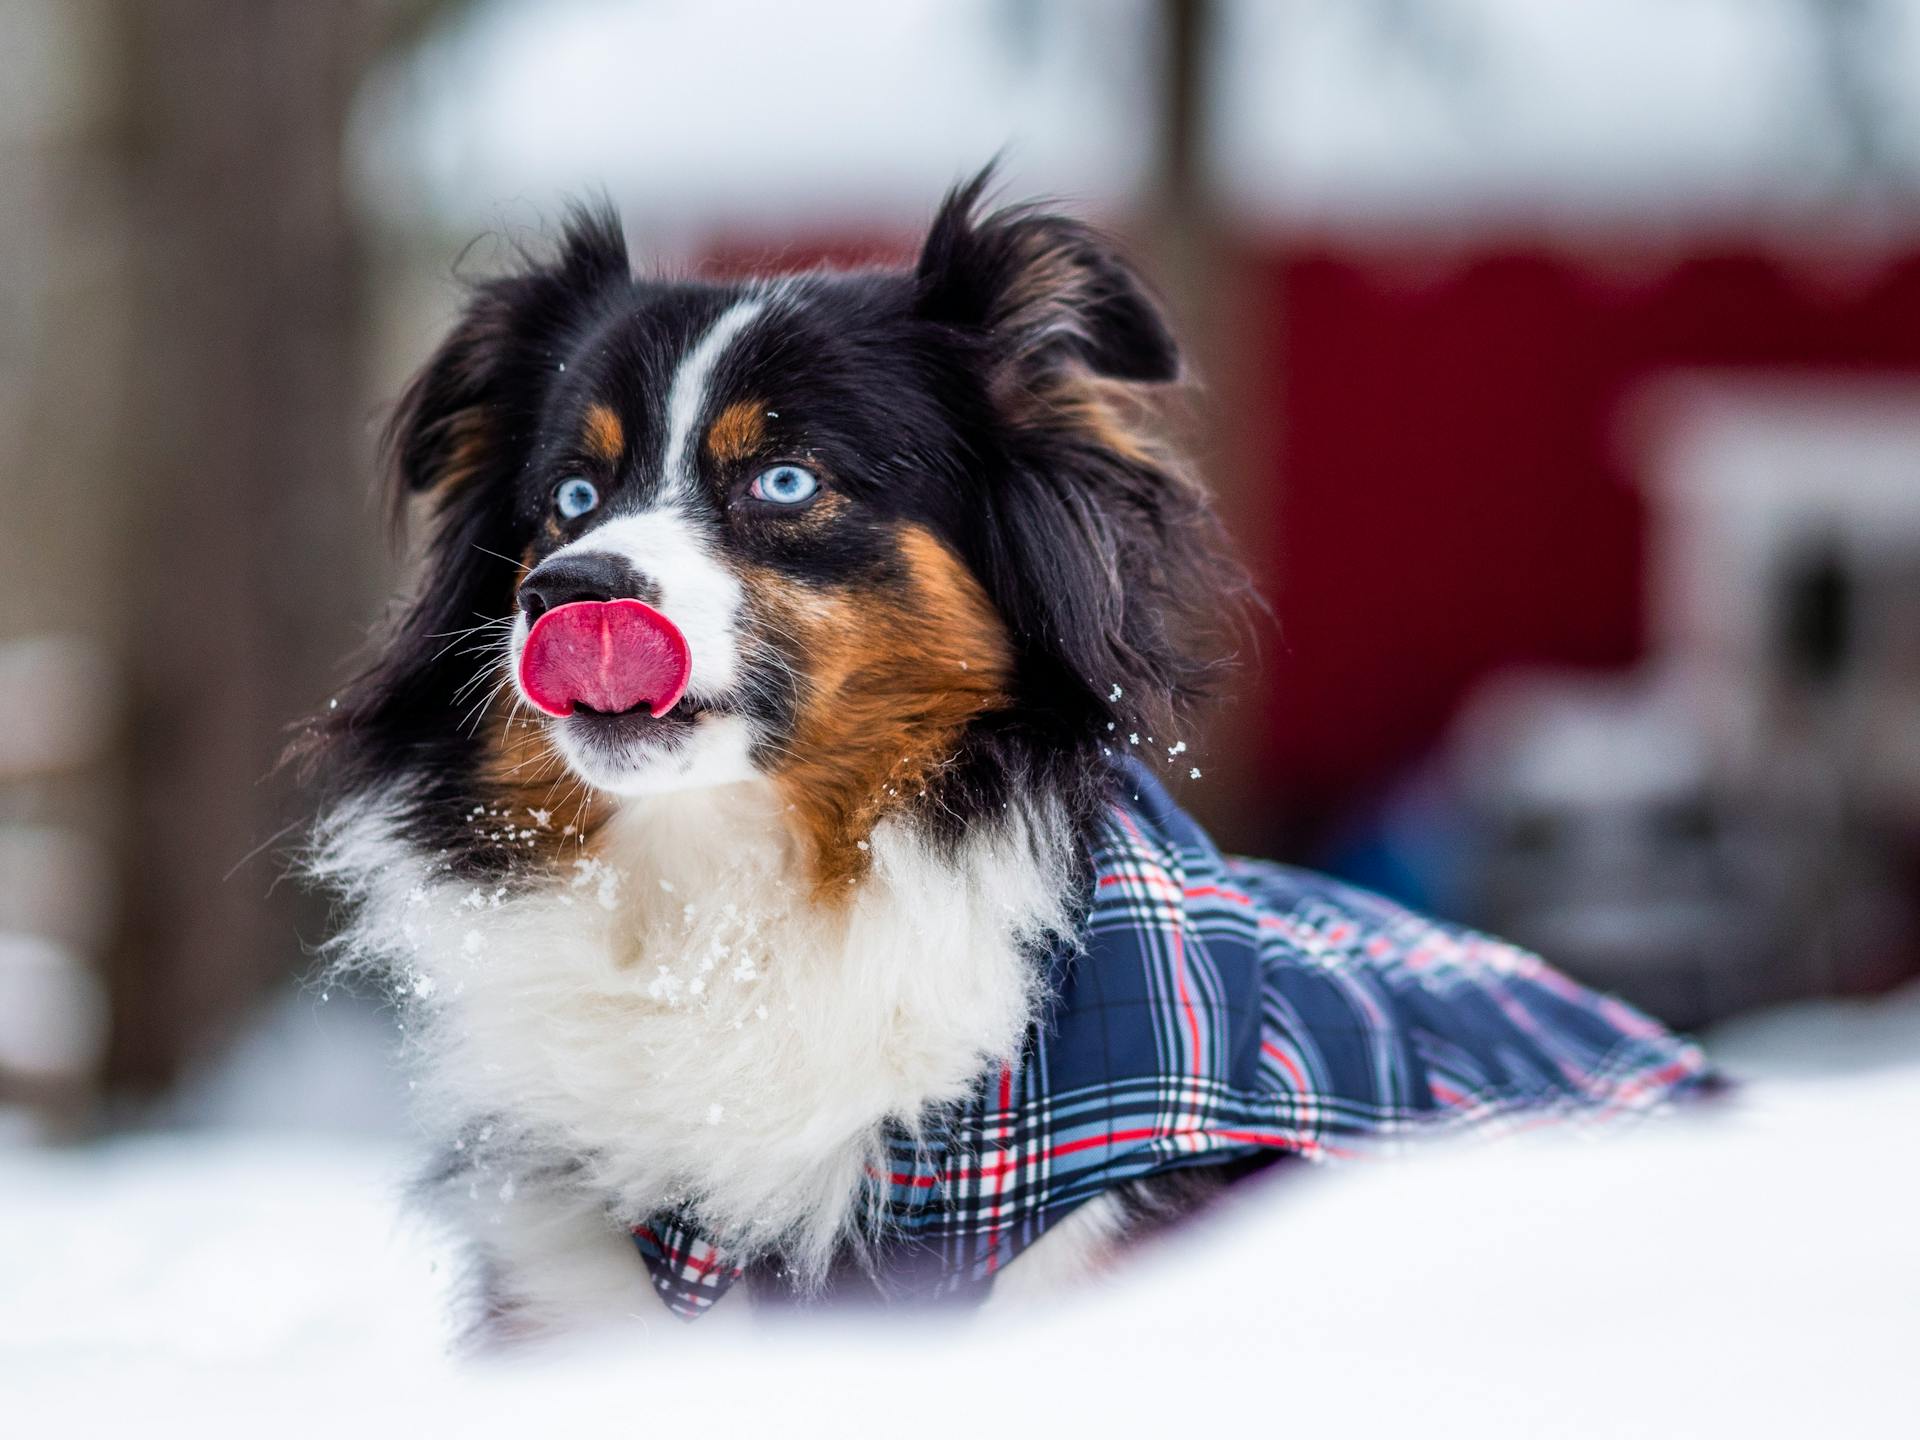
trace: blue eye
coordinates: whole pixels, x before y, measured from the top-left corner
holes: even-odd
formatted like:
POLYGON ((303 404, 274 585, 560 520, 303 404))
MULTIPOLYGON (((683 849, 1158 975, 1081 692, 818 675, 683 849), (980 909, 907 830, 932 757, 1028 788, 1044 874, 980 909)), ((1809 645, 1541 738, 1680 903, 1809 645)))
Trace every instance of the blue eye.
POLYGON ((585 514, 597 507, 600 498, 596 487, 589 481, 580 477, 573 477, 562 482, 554 493, 554 505, 559 515, 566 519, 573 519, 585 514))
POLYGON ((797 505, 811 499, 820 489, 818 478, 806 468, 790 464, 781 464, 763 471, 752 482, 749 493, 753 498, 779 505, 797 505))

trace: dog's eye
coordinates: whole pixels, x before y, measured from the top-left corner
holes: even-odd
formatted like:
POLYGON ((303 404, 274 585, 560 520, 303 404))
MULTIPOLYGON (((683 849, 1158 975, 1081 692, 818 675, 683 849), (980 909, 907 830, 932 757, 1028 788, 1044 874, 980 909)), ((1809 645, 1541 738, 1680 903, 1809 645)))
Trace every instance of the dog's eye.
POLYGON ((763 471, 752 482, 749 493, 753 498, 775 504, 789 506, 801 504, 813 497, 819 491, 819 481, 813 473, 802 467, 790 464, 781 464, 763 471))
POLYGON ((591 482, 581 477, 572 477, 560 483, 554 493, 554 506, 559 515, 567 520, 577 518, 596 508, 600 499, 597 489, 591 482))

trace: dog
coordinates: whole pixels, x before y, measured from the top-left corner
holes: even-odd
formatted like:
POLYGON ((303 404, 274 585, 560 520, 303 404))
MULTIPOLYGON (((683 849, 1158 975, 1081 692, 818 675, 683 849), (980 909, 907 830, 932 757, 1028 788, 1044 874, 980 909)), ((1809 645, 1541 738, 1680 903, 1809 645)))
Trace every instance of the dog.
POLYGON ((1303 872, 1220 856, 1172 797, 1200 777, 1183 736, 1232 660, 1250 591, 1199 483, 1157 427, 1183 361, 1160 306, 1115 245, 1084 223, 1031 206, 989 210, 984 173, 945 198, 912 265, 721 281, 636 275, 617 219, 605 207, 573 210, 556 249, 472 287, 461 318, 403 395, 387 438, 394 495, 427 516, 419 578, 364 671, 316 722, 306 748, 327 795, 309 868, 346 903, 335 964, 377 972, 403 1001, 421 1116, 444 1145, 429 1191, 471 1242, 482 1331, 503 1334, 704 1315, 735 1289, 761 1301, 952 1299, 1006 1305, 1102 1274, 1123 1249, 1278 1157, 1334 1158, 1444 1124, 1551 1109, 1605 1112, 1659 1106, 1705 1074, 1698 1052, 1618 1002, 1589 994, 1522 952, 1303 872))

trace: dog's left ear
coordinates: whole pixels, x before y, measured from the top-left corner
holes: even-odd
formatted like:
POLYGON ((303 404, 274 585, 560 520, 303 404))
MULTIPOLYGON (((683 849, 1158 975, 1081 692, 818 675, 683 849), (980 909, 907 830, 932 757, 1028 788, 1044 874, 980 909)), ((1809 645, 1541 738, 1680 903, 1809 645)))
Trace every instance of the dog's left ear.
POLYGON ((981 385, 997 423, 975 439, 974 463, 955 484, 982 499, 979 523, 965 530, 964 552, 1015 640, 1023 722, 1043 728, 1064 747, 1107 744, 1115 734, 1178 735, 1191 706, 1215 687, 1246 588, 1201 489, 1173 448, 1163 442, 1143 391, 1181 378, 1181 357, 1165 320, 1141 279, 1109 241, 1078 221, 1026 208, 980 213, 989 171, 949 194, 932 226, 914 274, 917 315, 940 329, 981 385))
POLYGON ((1181 378, 1181 358, 1169 327, 1140 277, 1110 241, 1085 223, 1023 206, 982 215, 982 199, 993 174, 990 168, 947 195, 930 229, 915 271, 921 317, 978 334, 1016 366, 1043 369, 1074 363, 1096 376, 1139 383, 1167 383, 1181 378))

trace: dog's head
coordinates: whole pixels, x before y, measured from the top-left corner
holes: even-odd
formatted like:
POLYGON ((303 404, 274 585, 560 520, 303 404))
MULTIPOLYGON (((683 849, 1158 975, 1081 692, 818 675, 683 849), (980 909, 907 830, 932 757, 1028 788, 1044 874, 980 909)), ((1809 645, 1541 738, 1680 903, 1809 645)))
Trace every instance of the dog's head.
POLYGON ((1081 223, 1025 209, 981 215, 982 177, 947 198, 912 270, 809 273, 732 283, 635 277, 617 221, 602 213, 575 214, 556 256, 476 286, 462 319, 406 393, 390 435, 400 491, 425 498, 434 513, 423 580, 377 662, 328 718, 338 773, 358 787, 405 772, 418 823, 468 859, 483 859, 562 806, 761 778, 777 785, 810 837, 821 877, 856 874, 866 832, 885 813, 920 808, 948 828, 1005 805, 1027 786, 1091 786, 1100 746, 1164 736, 1216 663, 1206 633, 1229 605, 1233 581, 1201 493, 1143 425, 1142 400, 1180 374, 1180 356, 1159 311, 1111 245, 1081 223))

